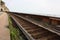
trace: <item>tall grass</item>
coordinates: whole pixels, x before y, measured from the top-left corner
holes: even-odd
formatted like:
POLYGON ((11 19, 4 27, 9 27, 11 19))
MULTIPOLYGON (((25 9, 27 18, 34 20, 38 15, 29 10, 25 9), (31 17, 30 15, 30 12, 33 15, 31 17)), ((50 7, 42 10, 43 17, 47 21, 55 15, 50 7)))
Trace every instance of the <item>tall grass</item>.
POLYGON ((9 16, 9 20, 8 18, 9 22, 9 24, 10 34, 11 40, 26 40, 22 37, 23 33, 22 35, 18 28, 15 27, 11 24, 13 24, 11 18, 9 16))

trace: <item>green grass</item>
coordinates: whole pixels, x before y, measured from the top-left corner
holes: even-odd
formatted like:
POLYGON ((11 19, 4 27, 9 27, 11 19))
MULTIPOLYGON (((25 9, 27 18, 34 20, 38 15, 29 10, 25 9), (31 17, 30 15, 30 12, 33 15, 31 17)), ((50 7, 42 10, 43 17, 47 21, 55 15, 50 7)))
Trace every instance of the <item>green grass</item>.
POLYGON ((9 19, 9 24, 10 34, 11 40, 24 40, 22 36, 23 34, 20 33, 19 29, 18 29, 12 25, 12 21, 10 17, 9 17, 8 21, 9 19))

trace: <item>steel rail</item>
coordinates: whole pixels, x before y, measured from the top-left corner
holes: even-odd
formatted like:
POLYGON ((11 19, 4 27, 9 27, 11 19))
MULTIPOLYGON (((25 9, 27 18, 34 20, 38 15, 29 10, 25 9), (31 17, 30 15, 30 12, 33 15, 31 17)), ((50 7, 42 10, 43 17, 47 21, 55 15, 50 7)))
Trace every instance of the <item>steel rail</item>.
MULTIPOLYGON (((21 30, 24 33, 28 40, 37 40, 32 37, 31 34, 28 33, 28 31, 19 22, 15 17, 18 17, 18 20, 20 18, 27 21, 35 25, 37 25, 21 17, 20 17, 20 15, 18 16, 16 14, 10 14, 9 12, 10 17, 15 21, 21 30), (14 17, 14 16, 16 16, 14 17), (13 15, 14 15, 14 16, 13 15)), ((51 37, 53 36, 50 34, 51 37)), ((39 40, 41 40, 40 38, 39 40)), ((53 34, 54 35, 54 33, 53 34)), ((26 24, 27 25, 27 24, 26 24)), ((38 26, 38 25, 37 26, 38 26)), ((48 33, 49 34, 49 33, 48 33)), ((44 34, 43 34, 44 35, 44 34)), ((56 34, 55 34, 56 35, 56 34)), ((59 39, 59 38, 58 38, 59 39)))
POLYGON ((27 38, 29 40, 36 40, 25 30, 15 18, 11 15, 10 16, 17 24, 21 30, 27 38))
POLYGON ((16 14, 13 14, 19 17, 32 23, 41 27, 54 33, 55 33, 60 36, 60 31, 59 33, 56 29, 52 29, 49 27, 45 26, 45 27, 39 23, 34 20, 32 20, 29 18, 24 17, 16 14))

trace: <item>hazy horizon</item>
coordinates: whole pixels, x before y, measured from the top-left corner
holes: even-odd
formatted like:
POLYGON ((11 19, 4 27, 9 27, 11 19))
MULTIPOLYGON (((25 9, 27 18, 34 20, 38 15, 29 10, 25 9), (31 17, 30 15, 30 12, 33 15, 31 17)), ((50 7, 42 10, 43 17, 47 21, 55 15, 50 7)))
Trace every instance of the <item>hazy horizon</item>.
POLYGON ((60 17, 60 10, 59 12, 60 8, 60 0, 3 0, 8 8, 9 8, 10 11, 17 12, 21 12, 34 14, 41 15, 48 15, 53 16, 60 17))

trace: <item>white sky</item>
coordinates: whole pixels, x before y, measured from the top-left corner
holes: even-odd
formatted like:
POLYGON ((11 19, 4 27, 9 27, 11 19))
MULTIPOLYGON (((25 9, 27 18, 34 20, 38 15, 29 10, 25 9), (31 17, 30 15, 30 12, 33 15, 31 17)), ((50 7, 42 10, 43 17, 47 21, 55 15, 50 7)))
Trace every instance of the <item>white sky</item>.
POLYGON ((9 8, 10 11, 17 12, 22 12, 34 14, 41 15, 46 15, 53 16, 60 17, 60 0, 3 0, 8 8, 9 8))

